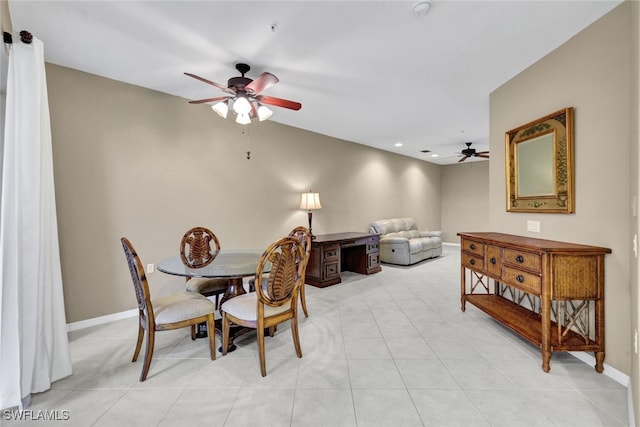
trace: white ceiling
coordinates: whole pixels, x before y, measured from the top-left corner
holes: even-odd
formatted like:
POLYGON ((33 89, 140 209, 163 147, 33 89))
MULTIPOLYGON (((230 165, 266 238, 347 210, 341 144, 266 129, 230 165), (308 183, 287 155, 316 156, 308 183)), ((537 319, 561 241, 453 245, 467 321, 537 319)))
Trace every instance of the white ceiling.
MULTIPOLYGON (((273 121, 439 164, 456 163, 467 140, 480 152, 489 148, 489 96, 491 92, 616 6, 622 1, 434 1, 427 15, 418 17, 412 10, 417 1, 100 1, 9 0, 14 33, 25 29, 44 42, 46 61, 185 98, 199 99, 225 95, 219 90, 182 74, 187 71, 224 85, 229 77, 236 76, 235 63, 246 62, 253 68, 246 76, 254 78, 266 70, 276 75, 281 81, 263 94, 302 102, 300 112, 274 107, 273 121), (441 155, 436 158, 420 152, 425 149, 441 155)), ((224 120, 212 112, 210 120, 224 120)))

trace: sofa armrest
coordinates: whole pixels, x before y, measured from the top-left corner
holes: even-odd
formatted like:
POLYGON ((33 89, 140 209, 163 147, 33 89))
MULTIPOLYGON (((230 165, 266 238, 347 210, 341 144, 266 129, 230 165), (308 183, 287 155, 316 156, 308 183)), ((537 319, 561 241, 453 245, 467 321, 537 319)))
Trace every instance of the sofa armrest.
POLYGON ((442 231, 423 231, 425 232, 420 232, 421 237, 441 237, 442 233, 442 231))

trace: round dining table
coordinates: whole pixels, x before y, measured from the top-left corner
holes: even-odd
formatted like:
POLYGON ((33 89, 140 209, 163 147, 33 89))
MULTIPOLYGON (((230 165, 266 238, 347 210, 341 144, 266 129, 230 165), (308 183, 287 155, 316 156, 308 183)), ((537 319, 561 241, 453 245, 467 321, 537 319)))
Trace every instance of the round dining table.
MULTIPOLYGON (((230 250, 222 249, 209 265, 196 269, 184 264, 180 255, 173 256, 156 262, 156 268, 160 271, 167 274, 185 277, 220 278, 228 279, 228 286, 218 305, 221 306, 229 299, 246 293, 243 284, 243 277, 255 276, 257 264, 264 252, 257 250, 230 250)), ((231 343, 229 352, 236 348, 232 340, 252 329, 237 327, 233 329, 230 337, 231 343)), ((216 330, 222 338, 221 322, 219 318, 216 322, 216 330)), ((269 272, 271 266, 267 262, 263 272, 269 272)))

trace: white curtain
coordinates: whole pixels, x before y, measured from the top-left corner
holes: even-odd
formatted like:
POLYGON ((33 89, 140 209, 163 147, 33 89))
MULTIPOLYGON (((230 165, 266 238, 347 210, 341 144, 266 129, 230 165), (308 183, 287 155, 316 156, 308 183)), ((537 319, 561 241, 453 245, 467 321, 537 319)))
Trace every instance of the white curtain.
POLYGON ((58 239, 53 173, 51 134, 43 50, 43 43, 34 37, 31 44, 23 44, 15 33, 9 54, 7 80, 2 181, 0 200, 0 356, 0 408, 28 406, 32 393, 48 390, 52 382, 70 375, 72 371, 66 328, 58 239))

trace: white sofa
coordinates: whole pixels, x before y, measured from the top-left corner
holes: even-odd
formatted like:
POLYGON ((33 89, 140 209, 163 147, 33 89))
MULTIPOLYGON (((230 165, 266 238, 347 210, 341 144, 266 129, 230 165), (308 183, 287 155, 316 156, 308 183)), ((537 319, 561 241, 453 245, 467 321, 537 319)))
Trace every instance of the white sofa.
POLYGON ((385 263, 404 265, 411 265, 416 263, 425 259, 437 257, 442 254, 442 246, 441 231, 418 231, 415 220, 409 217, 404 218, 396 218, 377 220, 370 224, 369 232, 380 234, 380 260, 385 263))

